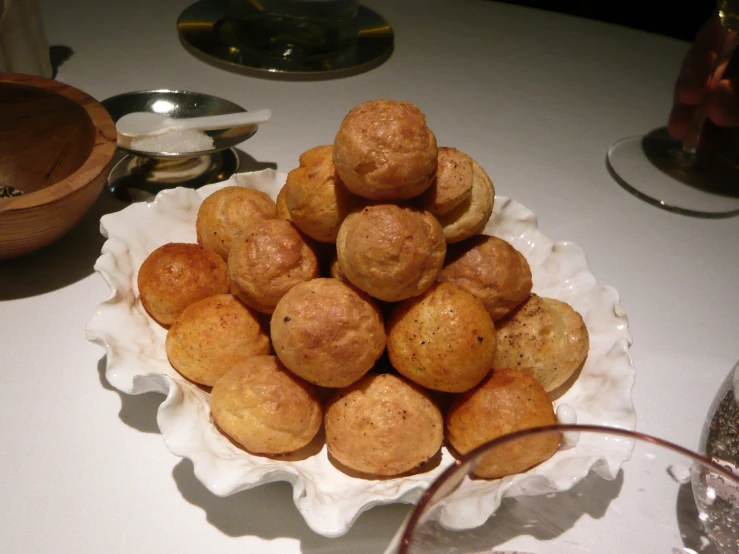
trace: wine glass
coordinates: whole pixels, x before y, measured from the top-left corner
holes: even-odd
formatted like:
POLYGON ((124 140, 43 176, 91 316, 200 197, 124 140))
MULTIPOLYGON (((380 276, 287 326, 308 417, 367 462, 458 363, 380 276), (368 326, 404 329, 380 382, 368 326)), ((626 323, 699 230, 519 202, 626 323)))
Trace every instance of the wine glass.
MULTIPOLYGON (((714 149, 707 148, 701 138, 705 123, 708 93, 697 109, 688 134, 682 143, 673 139, 662 129, 643 136, 629 137, 621 140, 612 145, 607 154, 607 165, 609 172, 621 186, 642 200, 666 210, 684 215, 705 218, 719 218, 739 215, 739 165, 714 149)), ((707 84, 707 90, 712 90, 722 77, 724 70, 736 47, 739 24, 739 0, 718 0, 718 13, 720 24, 719 46, 707 84)))
POLYGON ((739 478, 727 469, 696 453, 666 441, 633 431, 590 425, 557 425, 521 431, 495 439, 459 459, 430 486, 409 516, 396 549, 398 554, 471 553, 510 554, 578 554, 638 552, 673 554, 725 554, 739 552, 739 478), (480 526, 479 514, 489 500, 470 493, 476 465, 552 435, 560 437, 563 445, 578 443, 607 445, 627 441, 633 446, 632 455, 610 479, 603 479, 605 461, 596 463, 583 479, 559 479, 557 486, 562 492, 531 496, 520 490, 517 496, 503 498, 488 520, 480 526))

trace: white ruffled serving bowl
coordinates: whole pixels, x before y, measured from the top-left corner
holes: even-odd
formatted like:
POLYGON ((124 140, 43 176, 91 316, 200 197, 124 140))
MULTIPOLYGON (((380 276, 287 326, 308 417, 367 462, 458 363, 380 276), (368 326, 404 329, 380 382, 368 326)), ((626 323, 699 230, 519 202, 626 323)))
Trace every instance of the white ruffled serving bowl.
MULTIPOLYGON (((433 480, 454 460, 444 447, 439 465, 424 473, 390 479, 372 480, 354 477, 341 472, 329 461, 325 445, 317 444, 313 452, 300 458, 274 459, 252 455, 238 448, 215 428, 210 417, 209 394, 182 378, 168 363, 164 345, 166 331, 148 316, 138 298, 136 275, 142 261, 157 247, 168 242, 196 242, 195 221, 199 205, 206 196, 227 185, 253 187, 275 198, 287 175, 271 170, 252 173, 235 175, 226 181, 195 190, 179 188, 161 192, 152 202, 135 204, 101 219, 101 232, 107 239, 95 267, 111 288, 111 296, 100 304, 86 329, 87 338, 106 349, 106 378, 115 388, 130 395, 156 391, 167 395, 158 410, 157 422, 167 447, 173 454, 191 459, 196 477, 214 494, 223 496, 274 481, 289 481, 293 487, 293 501, 309 526, 317 533, 330 538, 343 535, 362 512, 375 505, 396 502, 415 503, 433 480)), ((635 372, 628 351, 631 342, 626 315, 620 310, 618 292, 591 275, 583 249, 570 242, 554 242, 539 231, 534 213, 515 201, 504 197, 496 197, 494 214, 484 232, 505 239, 525 255, 532 269, 534 293, 566 301, 583 316, 590 335, 590 350, 586 364, 574 385, 554 403, 563 421, 634 429, 635 417, 631 396, 635 372)), ((592 469, 606 478, 614 478, 631 452, 631 443, 595 444, 581 440, 560 450, 549 460, 526 473, 495 481, 471 481, 465 484, 469 500, 458 505, 457 511, 445 514, 444 525, 453 528, 472 528, 484 522, 505 496, 554 492, 570 489, 592 469)))

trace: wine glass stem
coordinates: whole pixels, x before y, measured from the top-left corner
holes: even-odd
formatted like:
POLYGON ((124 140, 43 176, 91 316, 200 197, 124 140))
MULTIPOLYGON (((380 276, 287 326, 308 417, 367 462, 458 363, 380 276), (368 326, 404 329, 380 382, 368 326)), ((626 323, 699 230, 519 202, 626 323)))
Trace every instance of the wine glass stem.
POLYGON ((707 115, 707 109, 710 93, 715 87, 722 77, 726 64, 732 55, 736 45, 735 33, 722 24, 720 27, 721 31, 719 45, 711 72, 709 75, 706 87, 706 93, 700 103, 692 120, 690 130, 683 141, 681 153, 681 157, 684 162, 693 163, 697 158, 697 151, 707 115))

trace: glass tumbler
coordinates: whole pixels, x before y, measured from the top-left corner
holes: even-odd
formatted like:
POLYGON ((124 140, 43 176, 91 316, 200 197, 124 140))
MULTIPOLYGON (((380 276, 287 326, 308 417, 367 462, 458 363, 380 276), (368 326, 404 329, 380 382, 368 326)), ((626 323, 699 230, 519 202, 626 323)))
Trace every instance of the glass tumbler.
MULTIPOLYGON (((492 441, 459 459, 431 485, 410 515, 396 551, 400 554, 438 553, 579 554, 649 553, 654 554, 725 554, 739 552, 739 480, 730 471, 700 454, 663 440, 632 431, 588 425, 558 425, 518 432, 492 441), (554 435, 563 439, 561 444, 597 437, 605 445, 625 441, 633 448, 631 458, 623 463, 612 479, 603 479, 604 471, 598 471, 599 460, 593 466, 540 477, 552 480, 559 492, 530 496, 530 491, 509 489, 509 497, 493 499, 498 505, 489 507, 490 499, 470 494, 468 484, 475 479, 476 465, 554 435), (480 512, 487 509, 493 513, 483 524, 479 523, 480 512)), ((536 466, 528 472, 536 474, 536 466)))

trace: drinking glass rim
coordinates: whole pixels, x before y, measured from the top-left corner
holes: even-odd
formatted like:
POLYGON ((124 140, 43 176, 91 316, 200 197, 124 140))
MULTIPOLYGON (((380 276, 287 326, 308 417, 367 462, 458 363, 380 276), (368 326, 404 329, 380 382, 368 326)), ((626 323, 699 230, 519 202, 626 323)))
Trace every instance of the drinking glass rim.
POLYGON ((408 554, 408 548, 410 541, 410 536, 418 524, 420 517, 430 500, 452 474, 456 473, 464 466, 470 464, 478 456, 504 443, 528 436, 548 432, 570 432, 591 433, 605 435, 615 435, 645 443, 656 445, 694 460, 732 482, 739 488, 739 477, 717 463, 699 453, 666 440, 634 430, 600 425, 582 424, 556 424, 548 426, 540 426, 512 432, 493 439, 477 447, 468 453, 459 457, 435 479, 416 504, 406 522, 399 544, 397 554, 408 554))

